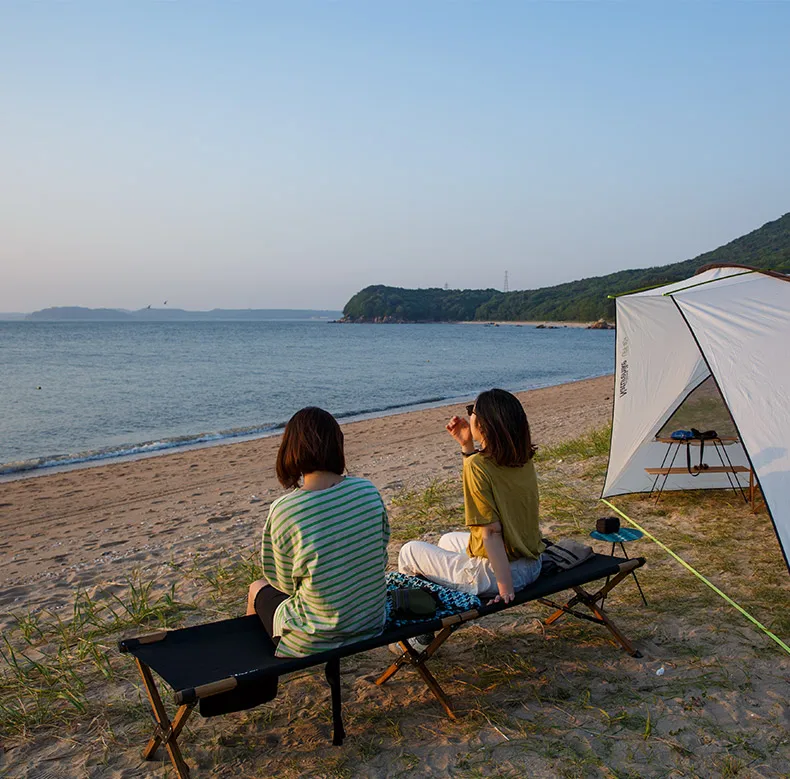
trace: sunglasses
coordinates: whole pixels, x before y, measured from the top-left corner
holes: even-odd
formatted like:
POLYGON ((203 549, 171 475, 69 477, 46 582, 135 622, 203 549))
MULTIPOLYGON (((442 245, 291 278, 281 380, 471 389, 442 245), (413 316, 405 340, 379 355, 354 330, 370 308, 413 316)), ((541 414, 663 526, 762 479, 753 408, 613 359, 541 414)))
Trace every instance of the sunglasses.
POLYGON ((471 417, 473 415, 472 414, 476 413, 475 410, 474 404, 470 404, 465 406, 466 412, 467 412, 467 416, 471 417))

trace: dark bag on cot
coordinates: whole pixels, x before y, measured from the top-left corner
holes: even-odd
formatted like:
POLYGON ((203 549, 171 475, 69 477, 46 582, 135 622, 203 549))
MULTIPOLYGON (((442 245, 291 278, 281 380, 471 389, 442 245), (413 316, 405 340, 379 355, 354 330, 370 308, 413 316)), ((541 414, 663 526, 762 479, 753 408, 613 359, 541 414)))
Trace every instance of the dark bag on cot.
POLYGON ((440 602, 436 594, 430 591, 417 588, 397 588, 390 593, 392 604, 393 616, 399 619, 430 619, 435 615, 440 602))
POLYGON ((620 521, 618 517, 613 516, 599 518, 596 522, 596 529, 599 533, 606 534, 617 533, 620 529, 620 521))
POLYGON ((543 538, 546 548, 540 557, 542 566, 541 575, 551 575, 559 571, 570 569, 584 562, 593 552, 591 547, 569 539, 565 539, 552 543, 543 538))

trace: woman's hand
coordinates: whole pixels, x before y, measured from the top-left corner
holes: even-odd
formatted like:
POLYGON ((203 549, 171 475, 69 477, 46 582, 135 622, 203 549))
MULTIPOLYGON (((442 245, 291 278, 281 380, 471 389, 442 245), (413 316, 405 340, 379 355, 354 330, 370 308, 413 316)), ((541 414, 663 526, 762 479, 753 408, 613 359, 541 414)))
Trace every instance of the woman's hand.
POLYGON ((447 424, 446 429, 450 434, 461 446, 465 452, 470 452, 474 450, 474 443, 470 427, 467 420, 454 415, 447 424))
POLYGON ((490 605, 502 602, 506 604, 510 603, 515 599, 515 594, 512 588, 508 590, 504 583, 498 583, 499 593, 495 597, 488 601, 486 605, 490 605))

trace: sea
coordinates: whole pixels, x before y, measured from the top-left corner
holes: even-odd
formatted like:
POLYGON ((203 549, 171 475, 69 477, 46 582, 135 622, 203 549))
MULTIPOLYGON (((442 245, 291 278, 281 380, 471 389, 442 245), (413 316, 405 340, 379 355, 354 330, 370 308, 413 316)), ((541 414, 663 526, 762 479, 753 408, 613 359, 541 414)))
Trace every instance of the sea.
POLYGON ((5 480, 61 468, 275 434, 298 408, 316 404, 345 421, 470 400, 481 391, 495 386, 515 391, 554 385, 613 372, 614 332, 579 328, 538 329, 530 325, 436 324, 341 324, 324 321, 178 322, 46 322, 0 321, 0 478, 5 480))

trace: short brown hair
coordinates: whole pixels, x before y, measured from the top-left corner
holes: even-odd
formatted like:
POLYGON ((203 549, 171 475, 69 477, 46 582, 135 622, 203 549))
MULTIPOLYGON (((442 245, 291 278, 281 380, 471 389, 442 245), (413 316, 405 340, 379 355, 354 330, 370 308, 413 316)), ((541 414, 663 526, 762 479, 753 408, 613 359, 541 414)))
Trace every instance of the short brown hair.
POLYGON ((345 469, 345 463, 343 443, 344 437, 339 425, 330 413, 318 407, 306 407, 295 413, 286 425, 276 459, 276 472, 279 482, 286 488, 297 486, 302 475, 318 471, 328 471, 342 476, 345 469))
POLYGON ((535 448, 531 441, 530 429, 526 414, 519 400, 509 392, 501 389, 494 388, 480 394, 476 400, 474 410, 477 424, 481 431, 485 440, 484 455, 491 457, 498 465, 513 467, 522 466, 534 456, 535 448))

